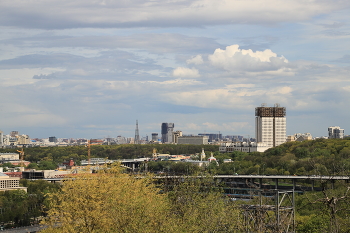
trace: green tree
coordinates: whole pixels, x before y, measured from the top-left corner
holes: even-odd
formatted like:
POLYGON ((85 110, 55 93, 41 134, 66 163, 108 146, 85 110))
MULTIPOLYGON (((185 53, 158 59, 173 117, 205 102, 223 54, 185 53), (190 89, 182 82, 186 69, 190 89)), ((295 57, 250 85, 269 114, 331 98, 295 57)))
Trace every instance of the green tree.
POLYGON ((38 164, 38 168, 42 170, 55 170, 57 168, 57 164, 55 162, 51 161, 42 161, 38 164))
POLYGON ((184 182, 174 186, 174 190, 168 193, 172 204, 172 210, 176 219, 176 221, 179 227, 178 232, 242 232, 243 228, 241 214, 235 203, 224 197, 221 189, 214 188, 213 184, 214 180, 210 177, 204 177, 201 179, 194 179, 190 177, 184 180, 184 182))

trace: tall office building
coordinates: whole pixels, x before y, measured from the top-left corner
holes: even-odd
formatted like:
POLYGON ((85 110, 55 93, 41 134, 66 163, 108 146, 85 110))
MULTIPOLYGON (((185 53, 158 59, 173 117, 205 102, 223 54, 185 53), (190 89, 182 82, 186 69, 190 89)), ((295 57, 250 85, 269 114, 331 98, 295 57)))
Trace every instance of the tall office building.
POLYGON ((152 141, 157 142, 158 140, 158 133, 152 133, 152 141))
POLYGON ((55 136, 51 136, 50 138, 49 136, 49 142, 52 142, 57 143, 58 141, 56 137, 55 136))
POLYGON ((280 145, 286 141, 286 107, 280 107, 279 104, 275 104, 274 107, 267 107, 263 103, 262 106, 255 108, 256 124, 256 141, 259 142, 266 143, 268 147, 274 147, 280 145))
POLYGON ((162 143, 172 143, 173 141, 173 135, 174 123, 162 123, 161 128, 162 139, 162 143))
POLYGON ((328 130, 328 137, 329 139, 334 138, 343 138, 344 136, 344 129, 342 129, 338 126, 331 126, 333 127, 329 127, 328 130))

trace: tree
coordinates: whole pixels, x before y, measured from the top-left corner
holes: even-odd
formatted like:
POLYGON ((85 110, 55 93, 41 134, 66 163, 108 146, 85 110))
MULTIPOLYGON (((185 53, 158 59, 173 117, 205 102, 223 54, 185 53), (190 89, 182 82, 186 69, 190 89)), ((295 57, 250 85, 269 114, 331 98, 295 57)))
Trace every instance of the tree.
POLYGON ((154 186, 149 178, 140 179, 130 175, 122 174, 120 170, 116 165, 112 169, 103 170, 96 174, 80 174, 71 179, 67 179, 63 184, 61 191, 49 195, 50 205, 48 216, 43 223, 51 226, 43 232, 146 232, 168 232, 172 227, 173 222, 167 219, 169 204, 165 194, 160 194, 160 190, 154 186))
POLYGON ((39 169, 38 164, 36 163, 30 163, 29 165, 28 163, 27 169, 39 169))
POLYGON ((0 222, 7 223, 11 222, 15 226, 24 226, 29 225, 31 217, 35 217, 30 212, 29 208, 33 202, 33 197, 28 195, 24 190, 13 190, 9 191, 5 191, 0 193, 0 206, 1 210, 0 217, 0 222))
POLYGON ((346 190, 322 190, 323 197, 321 197, 311 201, 311 203, 322 203, 324 208, 327 210, 329 217, 329 232, 343 232, 345 226, 347 232, 350 230, 350 225, 347 223, 344 227, 344 223, 340 224, 345 216, 348 223, 350 210, 348 207, 350 203, 350 199, 349 194, 350 187, 346 187, 346 190))
POLYGON ((233 201, 223 196, 223 192, 214 185, 214 180, 210 177, 205 177, 198 179, 189 177, 182 183, 174 186, 173 190, 169 192, 169 196, 172 203, 172 210, 179 228, 177 232, 242 232, 243 230, 242 222, 243 222, 239 209, 233 201))
POLYGON ((38 164, 38 168, 42 170, 53 170, 57 168, 57 164, 52 161, 42 161, 38 164))

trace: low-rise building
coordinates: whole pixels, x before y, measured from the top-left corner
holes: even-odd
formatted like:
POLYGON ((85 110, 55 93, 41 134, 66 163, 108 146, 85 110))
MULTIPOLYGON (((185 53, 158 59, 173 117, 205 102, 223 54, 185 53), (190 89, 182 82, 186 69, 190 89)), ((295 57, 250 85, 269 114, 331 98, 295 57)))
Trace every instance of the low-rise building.
POLYGON ((253 142, 236 142, 234 143, 222 143, 219 148, 219 152, 224 153, 228 153, 236 151, 245 152, 249 153, 250 152, 263 152, 272 147, 270 145, 270 147, 265 143, 257 142, 259 143, 253 142))
POLYGON ((19 160, 19 154, 17 153, 0 153, 0 161, 4 161, 15 160, 19 160))
POLYGON ((19 184, 20 177, 11 177, 1 172, 0 173, 0 191, 18 190, 22 190, 27 191, 27 187, 20 187, 19 184))
POLYGON ((299 141, 312 140, 313 138, 311 134, 309 133, 298 133, 296 134, 287 136, 287 140, 286 141, 288 142, 299 141))
POLYGON ((180 136, 182 137, 178 137, 178 143, 176 144, 187 144, 200 145, 204 145, 208 144, 208 136, 180 136))

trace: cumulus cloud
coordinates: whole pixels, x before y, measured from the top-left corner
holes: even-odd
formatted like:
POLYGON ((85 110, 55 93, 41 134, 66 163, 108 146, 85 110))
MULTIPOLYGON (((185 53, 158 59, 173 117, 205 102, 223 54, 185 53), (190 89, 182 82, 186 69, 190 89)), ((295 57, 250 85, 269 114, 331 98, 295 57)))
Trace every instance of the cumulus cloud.
POLYGON ((272 52, 269 48, 263 51, 257 51, 255 52, 249 49, 247 50, 239 48, 239 45, 230 45, 232 46, 227 46, 225 50, 220 49, 216 49, 213 54, 209 55, 208 59, 211 65, 229 71, 250 71, 254 72, 263 71, 274 71, 279 70, 288 66, 288 60, 282 56, 278 57, 276 53, 272 52))
POLYGON ((200 77, 199 71, 195 68, 191 68, 179 67, 172 71, 174 72, 172 73, 174 77, 193 78, 197 78, 200 77))
POLYGON ((186 62, 188 63, 186 64, 192 64, 199 65, 203 63, 203 59, 201 55, 198 55, 194 57, 190 59, 189 58, 186 62))

